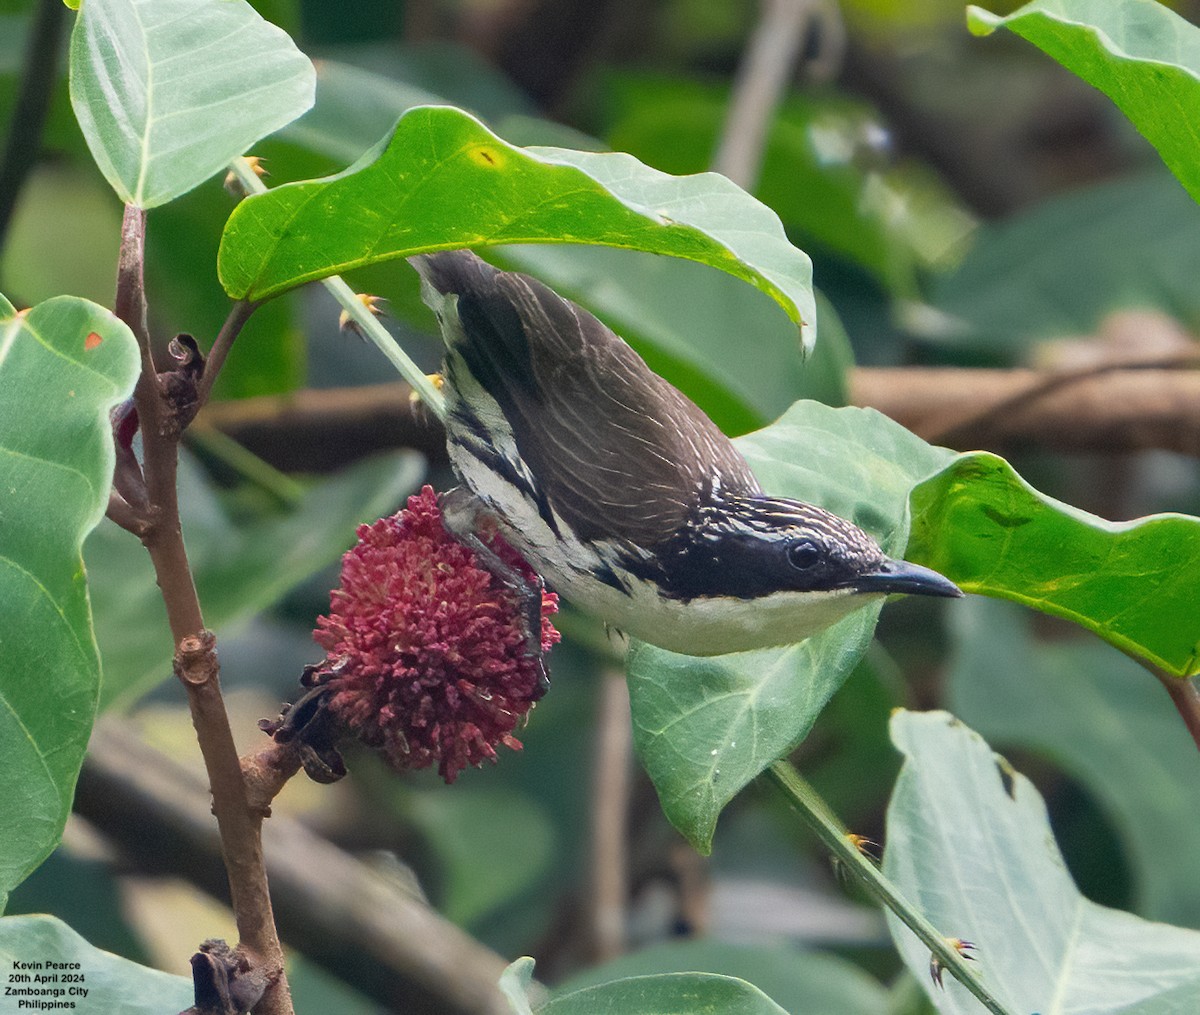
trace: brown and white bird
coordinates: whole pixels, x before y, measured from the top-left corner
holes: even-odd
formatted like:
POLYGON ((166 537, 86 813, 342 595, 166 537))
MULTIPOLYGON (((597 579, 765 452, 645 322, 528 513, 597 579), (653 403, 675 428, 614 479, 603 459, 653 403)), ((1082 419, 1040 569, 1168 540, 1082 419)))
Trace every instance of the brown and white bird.
POLYGON ((448 451, 467 493, 450 498, 460 531, 469 531, 478 513, 494 518, 505 537, 556 590, 575 605, 636 638, 680 653, 712 655, 797 642, 890 592, 960 597, 958 586, 929 568, 888 558, 869 534, 850 522, 815 505, 766 495, 733 444, 693 402, 651 370, 623 340, 593 316, 530 276, 500 271, 466 250, 414 256, 410 260, 422 278, 422 296, 438 317, 447 350, 443 371, 448 451))

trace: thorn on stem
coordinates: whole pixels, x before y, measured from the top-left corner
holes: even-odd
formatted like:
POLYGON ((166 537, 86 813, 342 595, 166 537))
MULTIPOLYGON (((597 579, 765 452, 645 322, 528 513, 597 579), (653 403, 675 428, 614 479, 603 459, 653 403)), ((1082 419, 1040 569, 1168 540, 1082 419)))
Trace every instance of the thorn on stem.
MULTIPOLYGON (((223 186, 227 192, 236 199, 240 199, 248 195, 245 188, 235 172, 231 168, 224 179, 223 186)), ((264 165, 264 159, 256 156, 247 155, 243 157, 255 175, 261 178, 271 175, 264 165)))
MULTIPOLYGON (((358 293, 354 295, 372 316, 377 318, 382 316, 384 312, 382 304, 387 302, 385 298, 365 293, 358 293)), ((361 327, 353 318, 348 310, 344 309, 339 313, 339 329, 355 334, 362 340, 366 340, 361 327)))
MULTIPOLYGON (((968 953, 975 950, 975 946, 972 942, 956 938, 946 938, 947 943, 963 958, 975 962, 975 956, 968 953)), ((930 975, 932 980, 940 989, 944 989, 943 977, 944 965, 942 960, 933 952, 930 959, 930 975)))

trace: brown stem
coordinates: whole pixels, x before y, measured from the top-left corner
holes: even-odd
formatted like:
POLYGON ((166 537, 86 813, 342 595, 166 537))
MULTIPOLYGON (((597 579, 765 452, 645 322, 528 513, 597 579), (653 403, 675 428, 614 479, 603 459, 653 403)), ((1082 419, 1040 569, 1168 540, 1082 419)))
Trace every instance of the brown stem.
POLYGON ((735 79, 732 96, 718 150, 714 158, 712 168, 747 190, 752 190, 757 181, 772 120, 802 53, 806 39, 813 29, 821 4, 812 0, 762 0, 760 16, 735 79))
MULTIPOLYGON (((497 986, 506 961, 435 912, 413 892, 414 879, 399 877, 391 864, 374 866, 345 852, 282 813, 265 824, 263 831, 278 921, 289 942, 334 975, 347 980, 386 1009, 410 1015, 500 1015, 510 1011, 497 986)), ((216 849, 203 779, 173 759, 146 745, 127 721, 108 714, 96 725, 75 798, 75 810, 119 848, 123 861, 155 875, 179 876, 223 901, 227 898, 228 878, 216 849)))
POLYGON ((1198 748, 1200 750, 1200 689, 1197 685, 1195 678, 1182 678, 1168 675, 1154 668, 1152 671, 1164 686, 1198 748))
POLYGON ((260 303, 240 300, 234 303, 208 354, 203 375, 200 380, 197 389, 197 405, 201 407, 208 401, 214 384, 233 343, 243 327, 260 303))
POLYGON ((123 223, 115 305, 116 314, 133 330, 141 349, 142 369, 134 394, 143 440, 143 466, 148 504, 142 541, 150 555, 165 605, 175 648, 175 671, 187 692, 189 706, 207 771, 240 940, 239 948, 248 960, 266 973, 270 983, 254 1010, 257 1015, 292 1015, 293 1009, 283 966, 283 954, 274 923, 261 844, 262 814, 251 809, 221 692, 214 636, 206 629, 181 531, 177 489, 178 449, 182 426, 175 407, 157 377, 151 357, 143 279, 145 212, 127 205, 123 223))
POLYGON ((875 408, 929 441, 964 450, 979 448, 999 451, 1012 446, 1033 446, 1059 450, 1109 453, 1158 449, 1195 455, 1200 452, 1200 371, 1147 363, 1065 376, 1055 372, 1023 368, 1007 369, 951 368, 856 368, 850 376, 853 404, 875 408))
POLYGON ((607 668, 603 674, 598 711, 591 814, 592 882, 587 908, 593 961, 607 961, 624 952, 624 932, 629 879, 627 847, 631 783, 630 763, 632 752, 628 688, 622 671, 607 668))
POLYGON ((145 517, 131 506, 121 495, 114 490, 110 494, 106 515, 114 523, 140 538, 144 535, 147 525, 145 517))

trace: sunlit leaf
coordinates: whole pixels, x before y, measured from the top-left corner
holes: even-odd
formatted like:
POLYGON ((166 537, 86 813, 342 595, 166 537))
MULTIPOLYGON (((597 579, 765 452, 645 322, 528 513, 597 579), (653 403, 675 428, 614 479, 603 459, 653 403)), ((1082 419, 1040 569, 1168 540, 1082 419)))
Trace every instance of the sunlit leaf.
POLYGON ((70 70, 72 104, 90 149, 106 179, 124 202, 150 209, 196 187, 255 142, 300 115, 312 103, 314 75, 310 61, 297 50, 286 33, 262 19, 245 0, 90 0, 81 7, 71 39, 70 70))
POLYGON ((507 144, 468 114, 450 107, 419 107, 404 114, 386 147, 372 153, 374 159, 328 180, 285 185, 243 201, 228 221, 217 266, 227 293, 238 298, 262 299, 318 278, 432 249, 528 242, 593 243, 674 255, 715 266, 757 286, 777 301, 811 344, 815 316, 809 258, 788 243, 776 215, 723 178, 710 173, 681 179, 654 171, 627 155, 542 148, 521 149, 507 144))
POLYGON ((4 480, 0 487, 0 640, 5 657, 0 672, 0 837, 0 903, 55 847, 70 809, 74 788, 95 714, 100 671, 81 553, 83 539, 105 514, 114 464, 108 411, 131 392, 139 363, 133 335, 111 312, 77 297, 56 297, 17 317, 7 300, 0 302, 0 451, 4 480))
POLYGON ((1194 577, 1200 565, 1200 518, 1167 513, 1129 522, 1112 523, 1041 494, 1021 479, 1004 459, 985 453, 965 454, 913 492, 913 529, 909 552, 913 559, 944 572, 966 591, 1006 598, 1079 624, 1125 651, 1179 677, 1194 674, 1200 667, 1200 613, 1196 609, 1194 577))
POLYGON ((968 7, 968 24, 975 34, 986 35, 1003 26, 1032 42, 1064 66, 1108 95, 1150 142, 1194 199, 1200 200, 1200 152, 1195 127, 1200 115, 1200 30, 1164 5, 1150 0, 1035 0, 1004 18, 975 6, 968 7))
MULTIPOLYGON (((994 753, 978 735, 947 713, 900 713, 892 721, 893 741, 906 757, 888 812, 884 872, 943 934, 971 942, 981 977, 1009 1012, 1087 1012, 1091 1015, 1191 1015, 1200 990, 1200 932, 1154 923, 1093 903, 1078 893, 1054 841, 1043 801, 1031 784, 994 753)), ((978 1015, 984 1007, 947 975, 941 991, 929 980, 929 949, 889 913, 889 924, 903 959, 942 1015, 978 1015)))

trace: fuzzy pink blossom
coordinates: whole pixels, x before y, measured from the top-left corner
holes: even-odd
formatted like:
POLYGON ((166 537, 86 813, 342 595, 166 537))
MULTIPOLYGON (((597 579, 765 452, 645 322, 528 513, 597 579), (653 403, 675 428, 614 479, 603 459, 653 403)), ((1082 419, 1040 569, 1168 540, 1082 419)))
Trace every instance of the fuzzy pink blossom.
MULTIPOLYGON (((313 637, 328 653, 315 679, 327 691, 326 706, 331 714, 365 743, 380 750, 396 769, 424 768, 436 763, 443 778, 451 784, 463 768, 497 760, 496 744, 522 749, 513 732, 543 691, 541 661, 529 653, 520 608, 513 593, 476 561, 475 554, 445 531, 434 490, 426 485, 398 514, 358 528, 358 543, 343 558, 340 588, 331 593, 330 615, 320 617, 313 637)), ((561 639, 549 618, 559 608, 556 594, 543 592, 540 639, 543 652, 561 639)), ((497 533, 484 538, 501 559, 534 581, 536 574, 497 533)))

